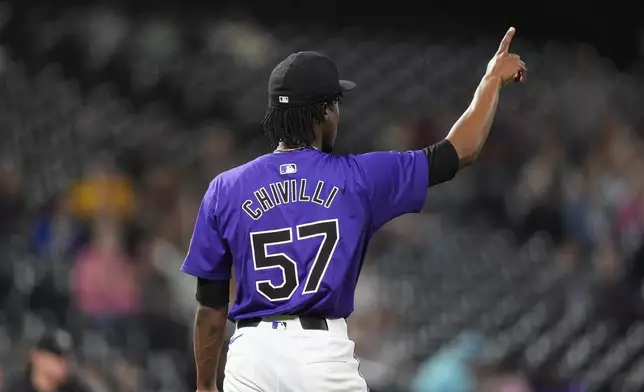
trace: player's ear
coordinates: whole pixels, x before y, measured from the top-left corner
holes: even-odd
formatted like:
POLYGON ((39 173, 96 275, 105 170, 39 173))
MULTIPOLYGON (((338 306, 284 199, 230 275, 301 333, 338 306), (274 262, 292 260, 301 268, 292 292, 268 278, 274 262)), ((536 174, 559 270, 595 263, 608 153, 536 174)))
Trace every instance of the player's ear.
POLYGON ((338 104, 336 103, 332 103, 334 104, 330 104, 326 105, 325 115, 325 119, 332 113, 337 113, 338 109, 338 104))

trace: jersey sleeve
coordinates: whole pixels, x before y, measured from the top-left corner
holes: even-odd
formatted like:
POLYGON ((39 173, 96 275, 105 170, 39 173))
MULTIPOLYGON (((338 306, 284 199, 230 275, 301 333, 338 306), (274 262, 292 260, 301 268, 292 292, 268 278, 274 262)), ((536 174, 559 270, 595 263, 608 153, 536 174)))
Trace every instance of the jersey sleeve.
POLYGON ((419 212, 422 208, 426 198, 429 179, 427 156, 423 150, 416 151, 400 152, 395 151, 385 152, 374 152, 355 156, 362 184, 367 195, 373 220, 372 225, 376 230, 389 221, 403 214, 414 212, 419 212))
POLYGON ((217 195, 213 181, 205 195, 200 206, 196 220, 187 255, 181 267, 181 271, 185 273, 193 276, 210 280, 226 280, 231 278, 232 258, 228 247, 221 235, 215 217, 215 211, 214 207, 217 195))

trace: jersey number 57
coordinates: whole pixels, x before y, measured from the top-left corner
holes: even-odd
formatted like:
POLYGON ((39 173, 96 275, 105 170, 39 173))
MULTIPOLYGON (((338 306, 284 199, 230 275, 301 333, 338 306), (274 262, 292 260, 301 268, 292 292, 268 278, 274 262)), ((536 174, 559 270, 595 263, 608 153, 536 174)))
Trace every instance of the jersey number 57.
MULTIPOLYGON (((280 229, 250 233, 252 252, 254 267, 256 271, 278 268, 282 271, 283 279, 281 284, 275 285, 269 280, 256 281, 256 290, 270 301, 280 301, 290 299, 300 285, 297 262, 284 253, 269 253, 268 247, 272 245, 288 244, 293 242, 293 228, 284 228, 280 229)), ((317 292, 339 240, 339 226, 337 218, 298 225, 295 229, 298 241, 319 237, 323 238, 307 277, 302 294, 309 294, 317 292)))

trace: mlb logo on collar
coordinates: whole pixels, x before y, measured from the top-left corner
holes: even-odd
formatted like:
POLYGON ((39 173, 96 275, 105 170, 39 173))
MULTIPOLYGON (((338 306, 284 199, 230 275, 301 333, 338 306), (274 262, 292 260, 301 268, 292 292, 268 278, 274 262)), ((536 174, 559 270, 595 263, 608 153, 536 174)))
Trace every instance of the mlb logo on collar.
POLYGON ((280 103, 289 103, 289 97, 287 96, 279 96, 278 99, 280 103))
POLYGON ((296 164, 292 163, 288 163, 290 164, 284 164, 280 165, 280 174, 283 175, 290 174, 294 174, 297 172, 297 168, 296 164))

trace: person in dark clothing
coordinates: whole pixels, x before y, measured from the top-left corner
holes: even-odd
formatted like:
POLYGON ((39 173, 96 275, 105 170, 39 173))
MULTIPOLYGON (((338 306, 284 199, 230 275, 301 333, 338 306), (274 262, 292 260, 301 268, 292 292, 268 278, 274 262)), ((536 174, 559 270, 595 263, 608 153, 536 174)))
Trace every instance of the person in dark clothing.
POLYGON ((58 331, 44 334, 29 352, 29 361, 26 370, 15 377, 8 380, 3 392, 88 392, 87 388, 69 374, 69 363, 72 350, 71 337, 63 331, 58 331))
POLYGON ((642 297, 642 286, 644 282, 644 237, 640 242, 636 249, 637 249, 631 257, 628 264, 627 283, 633 297, 634 297, 637 304, 639 313, 641 314, 644 309, 644 300, 642 297))

